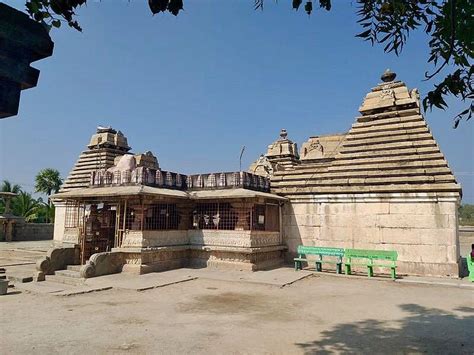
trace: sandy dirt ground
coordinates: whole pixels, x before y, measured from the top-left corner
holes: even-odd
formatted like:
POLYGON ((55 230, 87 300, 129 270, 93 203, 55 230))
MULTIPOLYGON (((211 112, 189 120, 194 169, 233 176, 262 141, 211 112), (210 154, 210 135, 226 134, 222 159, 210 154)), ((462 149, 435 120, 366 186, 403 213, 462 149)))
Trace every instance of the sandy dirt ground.
POLYGON ((407 353, 474 354, 474 292, 470 289, 424 285, 410 285, 359 278, 340 278, 332 276, 312 276, 283 287, 243 282, 229 282, 218 280, 198 279, 141 292, 117 289, 65 297, 16 291, 0 298, 1 330, 1 354, 180 354, 184 353, 231 354, 368 353, 407 353))
MULTIPOLYGON (((425 284, 407 284, 376 280, 368 280, 364 277, 338 277, 316 274, 283 287, 279 287, 295 277, 292 271, 284 270, 251 274, 245 277, 203 269, 193 272, 197 279, 186 281, 187 270, 181 269, 161 274, 158 279, 163 285, 169 280, 185 280, 183 282, 144 291, 136 291, 137 287, 159 284, 153 275, 142 276, 141 280, 119 276, 109 278, 118 280, 110 290, 71 296, 58 296, 59 293, 31 293, 19 287, 10 289, 8 295, 0 297, 0 354, 180 354, 184 353, 201 354, 238 354, 387 353, 474 354, 474 289, 425 284)), ((34 261, 45 252, 51 242, 22 242, 18 243, 0 243, 0 263, 9 270, 21 273, 34 272, 34 261)), ((461 249, 470 248, 471 239, 461 238, 461 249)), ((105 278, 90 279, 98 284, 110 282, 105 278)))

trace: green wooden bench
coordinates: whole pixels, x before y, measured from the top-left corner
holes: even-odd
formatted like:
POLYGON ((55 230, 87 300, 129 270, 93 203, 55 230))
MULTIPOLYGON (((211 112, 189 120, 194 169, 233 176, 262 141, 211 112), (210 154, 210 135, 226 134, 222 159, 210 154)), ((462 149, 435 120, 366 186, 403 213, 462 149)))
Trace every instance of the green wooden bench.
POLYGON ((345 271, 346 275, 350 275, 352 270, 352 266, 356 266, 361 265, 366 266, 368 271, 368 277, 373 277, 373 267, 385 267, 391 269, 391 275, 392 279, 396 279, 396 263, 398 255, 396 251, 371 250, 353 249, 345 249, 345 271), (353 261, 353 259, 363 259, 366 261, 353 261))
POLYGON ((469 274, 469 280, 472 282, 474 282, 474 262, 471 258, 471 256, 469 253, 466 258, 469 274))
POLYGON ((340 248, 324 247, 320 247, 304 246, 300 245, 297 249, 298 257, 294 258, 295 266, 295 270, 302 270, 302 261, 307 261, 307 255, 317 255, 318 259, 315 261, 316 267, 316 271, 322 271, 322 263, 335 264, 338 275, 342 273, 342 258, 344 255, 344 249, 340 248), (323 260, 324 256, 329 257, 335 257, 337 260, 323 260))

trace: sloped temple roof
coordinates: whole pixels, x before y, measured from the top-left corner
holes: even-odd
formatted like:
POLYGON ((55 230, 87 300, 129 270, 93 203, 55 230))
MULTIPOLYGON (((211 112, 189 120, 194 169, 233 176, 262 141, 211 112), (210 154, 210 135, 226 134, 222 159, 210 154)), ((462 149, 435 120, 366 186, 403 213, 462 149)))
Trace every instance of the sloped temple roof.
POLYGON ((130 148, 127 143, 127 140, 119 130, 118 132, 111 128, 104 129, 98 129, 96 134, 93 135, 88 146, 88 150, 82 152, 69 175, 61 187, 61 192, 68 191, 72 189, 89 187, 91 173, 96 170, 105 169, 113 167, 115 158, 128 152, 130 148))
POLYGON ((292 169, 275 172, 271 180, 272 192, 285 195, 341 193, 397 193, 420 192, 461 192, 461 188, 449 167, 421 113, 419 96, 416 89, 409 91, 404 82, 394 80, 394 73, 392 77, 382 76, 386 81, 379 84, 367 94, 359 110, 361 114, 341 142, 333 159, 329 160, 303 162, 292 169))

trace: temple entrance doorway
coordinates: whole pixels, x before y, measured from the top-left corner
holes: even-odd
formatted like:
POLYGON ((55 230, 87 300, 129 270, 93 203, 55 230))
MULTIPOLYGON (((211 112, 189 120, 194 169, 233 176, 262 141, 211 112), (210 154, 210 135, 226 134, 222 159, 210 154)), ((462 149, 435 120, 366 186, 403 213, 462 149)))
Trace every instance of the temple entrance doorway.
POLYGON ((119 225, 120 213, 117 213, 117 209, 120 209, 120 204, 97 203, 97 204, 85 205, 84 221, 81 236, 81 240, 80 244, 81 250, 81 264, 84 264, 93 254, 97 253, 110 251, 117 244, 117 235, 118 231, 116 227, 119 225))

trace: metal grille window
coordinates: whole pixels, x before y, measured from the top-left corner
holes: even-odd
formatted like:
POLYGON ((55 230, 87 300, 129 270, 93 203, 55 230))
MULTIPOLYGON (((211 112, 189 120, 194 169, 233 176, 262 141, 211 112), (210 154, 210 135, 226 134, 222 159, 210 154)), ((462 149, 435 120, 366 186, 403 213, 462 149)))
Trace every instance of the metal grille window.
POLYGON ((175 230, 179 229, 179 223, 181 218, 179 215, 176 204, 153 204, 155 205, 146 206, 144 217, 144 230, 175 230))
POLYGON ((74 228, 79 227, 79 223, 80 215, 83 215, 82 214, 79 203, 71 201, 66 203, 65 220, 65 227, 68 228, 74 228))
POLYGON ((245 219, 244 223, 242 225, 241 229, 248 229, 249 224, 250 212, 249 208, 241 209, 243 208, 237 209, 232 207, 230 203, 202 203, 196 205, 196 209, 193 213, 193 227, 199 229, 231 230, 235 230, 240 219, 245 219))
POLYGON ((179 229, 181 217, 179 214, 176 204, 154 204, 152 205, 132 205, 127 208, 125 227, 126 229, 135 230, 175 230, 179 229))
POLYGON ((141 206, 132 205, 132 206, 129 205, 126 210, 125 221, 125 229, 134 230, 141 230, 141 206))
POLYGON ((197 204, 193 213, 192 220, 193 228, 198 229, 229 230, 249 230, 272 231, 279 231, 279 208, 277 204, 263 204, 249 205, 213 202, 215 203, 201 203, 197 204))

